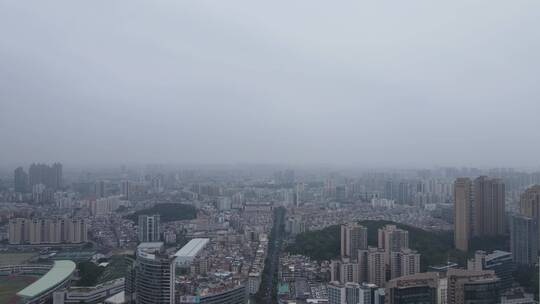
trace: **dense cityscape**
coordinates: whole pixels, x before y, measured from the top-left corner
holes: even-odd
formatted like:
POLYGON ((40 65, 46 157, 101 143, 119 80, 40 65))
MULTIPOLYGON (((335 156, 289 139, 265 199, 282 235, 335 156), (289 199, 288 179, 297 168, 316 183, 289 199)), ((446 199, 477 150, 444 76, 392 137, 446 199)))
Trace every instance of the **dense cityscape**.
POLYGON ((0 0, 0 304, 540 304, 540 1, 455 0, 451 1, 203 0, 0 0))
POLYGON ((540 173, 509 169, 444 168, 411 170, 363 170, 343 172, 326 168, 291 168, 275 166, 242 166, 191 168, 185 169, 162 165, 138 167, 121 166, 100 171, 79 170, 56 163, 21 166, 2 176, 0 196, 1 280, 8 288, 0 294, 2 303, 287 303, 371 304, 396 303, 535 303, 538 296, 538 260, 540 193, 540 173))

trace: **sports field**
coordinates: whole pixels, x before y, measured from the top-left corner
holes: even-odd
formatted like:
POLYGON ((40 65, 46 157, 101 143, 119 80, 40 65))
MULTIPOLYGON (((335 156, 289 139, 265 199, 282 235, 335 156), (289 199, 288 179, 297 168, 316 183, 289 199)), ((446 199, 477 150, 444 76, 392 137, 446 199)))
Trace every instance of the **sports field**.
POLYGON ((24 263, 33 257, 37 255, 36 253, 0 253, 0 266, 9 265, 13 265, 22 264, 24 263))
POLYGON ((32 283, 38 279, 38 277, 30 276, 0 276, 0 303, 4 304, 14 304, 17 302, 17 298, 16 293, 32 283))

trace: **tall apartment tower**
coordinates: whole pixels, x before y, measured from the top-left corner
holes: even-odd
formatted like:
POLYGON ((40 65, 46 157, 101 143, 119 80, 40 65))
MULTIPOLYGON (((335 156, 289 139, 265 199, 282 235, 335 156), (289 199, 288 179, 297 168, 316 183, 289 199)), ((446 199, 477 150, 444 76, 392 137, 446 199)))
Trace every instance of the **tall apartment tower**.
POLYGON ((378 247, 385 251, 385 264, 388 265, 390 264, 390 259, 392 252, 397 252, 409 248, 409 238, 408 231, 398 228, 394 225, 386 225, 384 228, 378 229, 378 247))
POLYGON ((99 180, 101 181, 97 181, 94 185, 94 194, 96 198, 104 198, 106 195, 106 184, 104 180, 99 180))
POLYGON ((540 185, 534 185, 526 190, 520 197, 520 213, 528 217, 536 219, 539 225, 539 232, 540 230, 540 185))
POLYGON ((367 284, 349 283, 343 284, 336 282, 331 282, 328 286, 328 304, 369 304, 373 303, 373 296, 375 292, 372 285, 367 284))
POLYGON ((38 184, 43 184, 47 187, 56 190, 60 189, 62 186, 62 165, 59 163, 55 163, 51 166, 44 164, 32 164, 29 169, 29 186, 31 187, 38 184))
POLYGON ((398 278, 404 276, 412 275, 420 272, 420 254, 416 251, 409 249, 403 249, 399 251, 392 252, 391 257, 390 270, 392 279, 398 278))
POLYGON ((530 187, 521 195, 520 200, 520 210, 522 214, 527 216, 536 218, 540 217, 540 185, 535 185, 530 187))
POLYGON ((53 187, 53 188, 57 190, 61 188, 62 188, 63 172, 63 167, 61 163, 54 163, 51 168, 52 172, 52 178, 51 176, 53 187))
POLYGON ((336 304, 347 303, 346 292, 346 290, 344 286, 338 282, 332 282, 327 286, 328 294, 328 303, 331 304, 336 304))
POLYGON ((24 170, 22 167, 19 167, 15 169, 14 174, 14 184, 15 192, 24 193, 28 192, 29 188, 28 187, 28 175, 24 170))
POLYGON ((474 195, 473 220, 472 218, 473 224, 472 228, 474 236, 488 236, 503 235, 505 231, 505 226, 504 222, 505 216, 505 186, 501 179, 492 179, 485 176, 480 176, 474 180, 474 195))
POLYGON ((375 247, 368 247, 368 249, 358 251, 358 256, 357 260, 358 268, 358 276, 360 282, 366 282, 377 285, 379 287, 384 287, 386 280, 386 273, 385 254, 385 250, 375 247))
POLYGON ((341 224, 341 257, 346 258, 355 259, 357 256, 358 250, 363 249, 367 249, 367 228, 358 224, 354 223, 347 224, 341 224))
POLYGON ((455 227, 454 231, 455 247, 462 251, 467 251, 470 238, 474 236, 490 236, 503 235, 505 231, 505 186, 501 179, 492 179, 485 176, 481 176, 472 181, 468 178, 457 178, 454 184, 454 223, 455 227))
POLYGON ((511 237, 510 237, 512 257, 513 262, 517 264, 533 266, 537 262, 537 258, 539 247, 539 232, 538 219, 520 215, 513 215, 510 219, 510 231, 511 237))
POLYGON ((121 194, 123 198, 123 199, 128 200, 130 199, 130 186, 131 186, 129 181, 125 180, 126 181, 122 181, 121 186, 121 194))
POLYGON ((160 232, 159 228, 160 222, 160 215, 140 215, 138 219, 139 224, 138 226, 139 242, 158 242, 160 239, 160 232))
POLYGON ((472 229, 472 212, 473 198, 472 183, 469 178, 458 178, 454 183, 454 239, 456 248, 462 251, 467 251, 472 229))
POLYGON ((51 218, 36 218, 32 219, 18 218, 14 218, 9 221, 8 231, 9 241, 10 244, 48 244, 71 243, 83 243, 87 242, 87 224, 83 219, 51 218))
POLYGON ((360 283, 359 270, 359 264, 351 261, 347 258, 345 258, 340 261, 334 259, 331 264, 331 281, 339 282, 343 284, 351 282, 354 283, 360 283))

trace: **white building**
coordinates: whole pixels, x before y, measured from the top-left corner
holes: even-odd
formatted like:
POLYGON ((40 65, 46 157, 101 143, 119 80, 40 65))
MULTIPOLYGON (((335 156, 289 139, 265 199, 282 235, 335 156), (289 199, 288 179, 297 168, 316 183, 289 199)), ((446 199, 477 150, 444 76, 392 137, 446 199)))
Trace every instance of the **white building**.
POLYGON ((178 267, 184 268, 188 268, 191 264, 195 258, 204 248, 208 244, 209 240, 208 238, 196 238, 191 240, 184 246, 175 254, 175 260, 178 267))
POLYGON ((372 207, 375 208, 384 208, 389 209, 394 208, 395 205, 395 201, 390 199, 380 198, 372 198, 371 203, 372 207))

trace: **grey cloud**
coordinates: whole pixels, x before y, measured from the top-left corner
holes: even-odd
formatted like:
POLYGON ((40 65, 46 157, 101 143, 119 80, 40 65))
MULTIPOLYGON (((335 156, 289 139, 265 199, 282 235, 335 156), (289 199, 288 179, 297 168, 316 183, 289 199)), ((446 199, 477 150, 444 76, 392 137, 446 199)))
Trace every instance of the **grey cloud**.
POLYGON ((432 165, 503 165, 538 166, 540 114, 538 75, 540 68, 540 1, 455 1, 444 3, 429 1, 378 1, 370 3, 362 1, 275 1, 264 3, 249 1, 0 1, 0 162, 15 163, 36 161, 93 162, 165 162, 198 163, 265 162, 427 166, 432 165))

